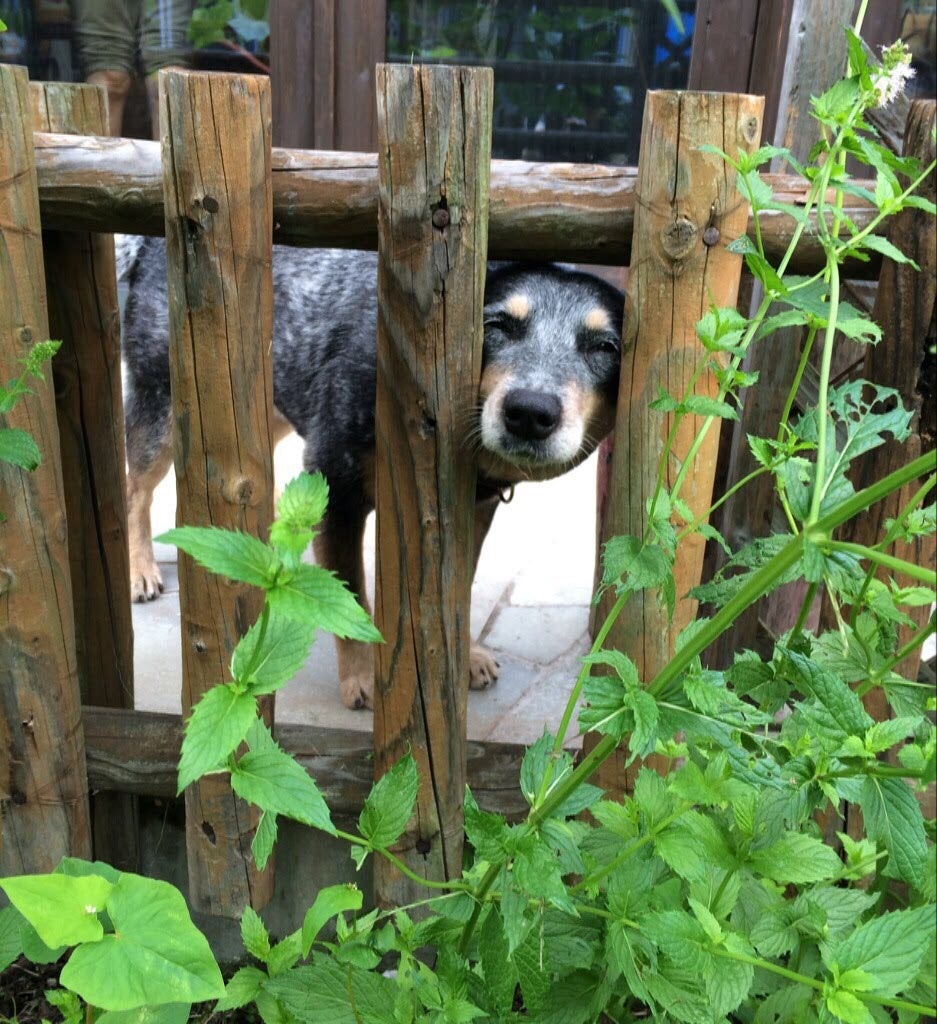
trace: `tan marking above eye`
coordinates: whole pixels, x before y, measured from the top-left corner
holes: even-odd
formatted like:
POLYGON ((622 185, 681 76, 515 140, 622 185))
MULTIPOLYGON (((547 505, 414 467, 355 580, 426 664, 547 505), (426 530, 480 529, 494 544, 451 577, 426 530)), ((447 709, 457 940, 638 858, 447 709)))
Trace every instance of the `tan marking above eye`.
POLYGON ((504 308, 507 313, 514 318, 522 320, 527 318, 530 312, 530 301, 528 296, 522 293, 515 293, 508 298, 504 304, 504 308))
POLYGON ((606 310, 600 307, 595 307, 586 314, 584 321, 585 328, 595 331, 609 329, 611 326, 610 318, 606 310))

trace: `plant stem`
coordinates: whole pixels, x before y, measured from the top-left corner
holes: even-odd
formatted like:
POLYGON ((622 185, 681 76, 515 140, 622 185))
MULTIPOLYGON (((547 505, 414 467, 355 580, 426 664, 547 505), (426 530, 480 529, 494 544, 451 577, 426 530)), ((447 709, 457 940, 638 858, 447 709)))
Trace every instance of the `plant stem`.
POLYGON ((261 657, 263 653, 263 646, 270 616, 270 609, 269 602, 265 600, 260 619, 260 625, 257 640, 249 663, 239 682, 249 686, 251 677, 256 669, 261 657))
POLYGON ((811 526, 817 521, 823 496, 826 490, 825 472, 828 419, 827 412, 830 371, 833 352, 840 291, 839 266, 834 260, 828 264, 830 269, 829 304, 829 317, 824 340, 816 414, 817 418, 817 455, 811 504, 806 526, 811 526))
POLYGON ((935 581, 934 572, 926 567, 921 567, 878 550, 861 545, 842 541, 830 541, 823 546, 829 550, 852 554, 859 558, 865 558, 874 563, 883 567, 933 586, 935 581))
POLYGON ((396 867, 401 873, 411 880, 426 888, 444 890, 449 892, 468 891, 466 883, 459 881, 437 881, 425 878, 412 871, 405 863, 385 848, 373 848, 368 841, 351 833, 336 829, 335 835, 353 845, 364 847, 383 857, 396 867))

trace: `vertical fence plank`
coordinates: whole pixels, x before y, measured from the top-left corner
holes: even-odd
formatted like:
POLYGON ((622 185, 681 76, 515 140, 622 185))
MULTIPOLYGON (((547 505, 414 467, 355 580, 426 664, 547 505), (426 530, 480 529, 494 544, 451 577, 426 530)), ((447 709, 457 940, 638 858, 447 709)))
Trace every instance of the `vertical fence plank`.
MULTIPOLYGON (((463 835, 462 808, 465 779, 466 698, 469 669, 469 605, 473 558, 473 518, 475 469, 463 440, 477 395, 481 361, 483 297, 486 256, 492 86, 491 70, 383 65, 377 70, 380 186, 379 215, 377 433, 376 471, 377 537, 376 623, 387 642, 378 648, 374 735, 378 776, 411 748, 422 778, 416 811, 396 852, 419 875, 438 880, 460 873, 463 835)), ((377 898, 383 905, 409 902, 419 890, 381 860, 375 866, 377 898)))
MULTIPOLYGON (((647 519, 646 506, 655 489, 658 462, 671 426, 671 417, 649 408, 661 387, 680 399, 705 353, 695 334, 695 323, 710 305, 735 306, 742 260, 724 247, 746 231, 748 208, 735 188, 735 174, 718 156, 698 151, 701 144, 716 144, 733 156, 740 150, 753 151, 759 143, 763 100, 759 97, 727 93, 651 92, 645 106, 639 162, 637 207, 630 279, 637 331, 636 339, 623 355, 604 539, 620 534, 643 536, 647 519), (719 236, 712 246, 703 241, 706 227, 715 227, 719 236)), ((648 680, 672 658, 676 634, 694 618, 696 602, 684 597, 699 581, 705 544, 698 534, 681 543, 675 567, 677 606, 672 624, 654 595, 634 594, 610 634, 607 645, 624 651, 636 662, 641 679, 648 680)), ((719 433, 714 427, 699 451, 680 495, 696 516, 704 513, 711 503, 719 433)), ((687 415, 678 430, 663 483, 669 490, 703 419, 687 415)), ((601 781, 608 789, 630 788, 634 765, 623 779, 621 763, 611 759, 601 781)), ((714 395, 718 387, 712 374, 702 374, 694 389, 697 394, 714 395)), ((605 594, 600 604, 599 622, 603 621, 615 597, 605 594)))
MULTIPOLYGON (((857 490, 872 484, 902 463, 934 450, 937 439, 937 404, 934 387, 935 358, 933 352, 937 298, 937 225, 934 218, 909 208, 891 218, 888 240, 919 265, 921 269, 884 260, 871 316, 883 329, 882 341, 866 350, 863 376, 871 382, 897 389, 905 406, 914 411, 911 436, 902 444, 891 439, 859 459, 852 481, 857 490)), ((872 547, 881 540, 886 520, 896 516, 924 481, 908 485, 849 524, 843 538, 872 547)), ((918 100, 911 103, 906 127, 904 154, 920 158, 922 169, 935 159, 935 101, 918 100)), ((937 541, 932 534, 910 543, 898 542, 891 553, 916 565, 935 568, 937 541)), ((867 708, 877 721, 889 716, 881 689, 868 693, 867 708)), ((916 680, 920 663, 920 649, 895 667, 906 678, 916 680)), ((929 605, 905 609, 919 630, 932 615, 929 605)), ((933 202, 937 193, 937 173, 932 173, 922 186, 921 193, 933 202)), ((902 626, 902 644, 911 638, 913 630, 902 626)), ((904 578, 905 586, 914 583, 904 578)))
MULTIPOLYGON (((260 77, 171 71, 160 72, 160 114, 166 218, 171 373, 178 524, 234 528, 265 537, 272 517, 272 252, 271 121, 269 80, 260 77)), ((258 873, 249 854, 255 821, 222 776, 204 779, 186 790, 186 822, 190 901, 196 909, 222 916, 239 916, 246 903, 261 907, 272 894, 272 869, 258 873)), ((255 589, 210 575, 180 552, 179 569, 183 665, 183 710, 185 714, 207 689, 228 678, 232 647, 259 615, 263 596, 255 589)))
MULTIPOLYGON (((119 318, 113 239, 108 235, 67 232, 45 232, 42 239, 51 334, 64 342, 53 364, 69 544, 79 686, 83 704, 131 709, 134 705, 133 676, 133 631, 129 582, 119 318)), ((107 135, 107 95, 101 87, 64 83, 32 83, 30 87, 34 130, 68 134, 107 135)), ((91 796, 94 856, 124 870, 135 870, 138 861, 136 802, 130 795, 102 793, 91 796)))
MULTIPOLYGON (((28 430, 40 448, 43 463, 31 473, 0 462, 0 590, 0 875, 50 871, 63 855, 89 857, 91 850, 84 748, 82 734, 63 487, 51 373, 31 383, 32 391, 0 418, 0 426, 28 430)), ((24 69, 0 64, 0 366, 5 380, 13 376, 31 344, 49 336, 27 75, 24 69)))

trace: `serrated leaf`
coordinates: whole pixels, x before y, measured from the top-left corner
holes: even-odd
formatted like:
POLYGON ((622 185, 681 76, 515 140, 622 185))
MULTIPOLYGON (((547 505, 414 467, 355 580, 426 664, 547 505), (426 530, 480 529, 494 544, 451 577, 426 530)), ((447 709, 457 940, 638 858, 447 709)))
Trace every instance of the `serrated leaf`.
POLYGON ((840 972, 861 970, 875 979, 874 990, 882 994, 894 995, 910 986, 916 977, 937 929, 937 918, 933 905, 881 915, 863 924, 831 946, 821 948, 825 964, 829 966, 836 965, 840 972))
POLYGON ((264 811, 261 816, 251 843, 251 853, 257 868, 262 871, 268 862, 277 839, 278 827, 275 813, 268 811, 264 811))
POLYGON ((227 983, 224 995, 219 999, 214 1008, 215 1013, 242 1007, 253 1001, 269 976, 263 971, 251 966, 240 967, 227 983))
POLYGON ((224 684, 209 689, 193 708, 187 720, 178 771, 177 793, 181 793, 186 787, 203 775, 221 766, 245 738, 257 714, 257 701, 251 693, 238 693, 232 685, 224 684))
POLYGON ((260 695, 274 692, 293 677, 305 664, 313 639, 314 627, 270 612, 259 659, 254 663, 255 654, 262 627, 262 620, 258 620, 238 643, 233 653, 231 667, 232 676, 241 684, 249 687, 252 694, 260 695), (250 669, 249 679, 245 676, 250 669))
POLYGON ((230 579, 265 588, 272 584, 278 565, 278 559, 274 551, 260 540, 248 534, 214 527, 197 527, 185 526, 172 529, 154 539, 161 542, 174 545, 194 559, 205 568, 212 572, 230 579))
POLYGON ((834 877, 843 868, 837 853, 820 840, 805 834, 789 832, 776 842, 749 855, 748 866, 754 871, 778 882, 801 884, 821 881, 834 877))
POLYGON ((129 1010, 115 1011, 108 1011, 95 1018, 95 1024, 185 1024, 189 1019, 191 1008, 191 1003, 172 1003, 156 1006, 144 1006, 129 1010))
POLYGON ((875 1021, 866 1005, 856 996, 849 992, 842 989, 835 989, 825 994, 825 1004, 830 1013, 846 1024, 875 1024, 875 1021))
POLYGON ((268 591, 268 600, 271 610, 286 618, 329 631, 338 637, 355 639, 367 642, 382 642, 382 637, 367 614, 344 584, 332 573, 319 566, 301 564, 268 591))
POLYGON ((400 836, 413 812, 419 787, 419 781, 416 763, 410 754, 406 754, 389 769, 374 785, 366 800, 358 822, 359 832, 376 848, 386 848, 400 836))
POLYGON ((871 234, 864 237, 861 241, 862 247, 875 251, 900 264, 909 264, 916 270, 921 270, 917 263, 906 255, 884 236, 871 234))
POLYGON ((923 886, 927 857, 927 847, 921 809, 911 789, 900 779, 889 778, 883 779, 867 776, 862 784, 859 800, 868 836, 887 850, 890 856, 889 868, 891 873, 918 889, 923 886))
POLYGON ((32 436, 25 431, 15 428, 0 428, 0 461, 5 461, 19 468, 32 471, 38 467, 41 461, 41 454, 32 436))
POLYGON ((365 971, 327 959, 320 959, 311 965, 299 967, 267 982, 265 988, 295 1019, 308 1024, 390 1024, 394 1019, 393 1013, 395 986, 393 982, 372 971, 365 971))
POLYGON ((509 949, 500 915, 493 907, 486 917, 479 932, 479 945, 480 957, 486 988, 498 1013, 507 1014, 512 1008, 516 986, 519 982, 519 977, 516 967, 509 954, 509 949))
POLYGON ((83 944, 74 951, 61 973, 61 984, 77 993, 88 1003, 105 1010, 129 1010, 146 1004, 189 1003, 220 998, 224 991, 223 979, 206 940, 192 923, 183 896, 169 883, 123 873, 107 899, 107 911, 115 930, 97 942, 83 944))
POLYGON ((42 941, 50 948, 64 947, 85 943, 93 943, 101 939, 104 933, 98 913, 104 909, 115 887, 112 883, 96 875, 78 877, 54 873, 43 875, 28 875, 0 879, 0 888, 5 892, 11 903, 35 930, 42 941))
POLYGON ((302 927, 302 956, 307 956, 320 931, 329 920, 342 912, 362 909, 363 893, 354 884, 338 884, 320 889, 313 904, 306 913, 302 927))
POLYGON ((270 953, 271 945, 267 929, 259 915, 253 908, 248 905, 243 910, 240 923, 240 931, 242 942, 247 952, 264 963, 270 953))
POLYGON ((237 761, 231 773, 231 785, 236 794, 267 812, 282 815, 334 835, 335 831, 327 805, 314 781, 300 764, 274 744, 263 749, 251 750, 237 761))

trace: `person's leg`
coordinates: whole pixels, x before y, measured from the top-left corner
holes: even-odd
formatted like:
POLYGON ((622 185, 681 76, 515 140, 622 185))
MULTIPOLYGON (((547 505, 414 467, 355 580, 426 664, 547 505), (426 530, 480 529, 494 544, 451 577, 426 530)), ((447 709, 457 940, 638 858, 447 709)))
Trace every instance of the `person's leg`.
POLYGON ((159 140, 158 81, 158 70, 170 67, 188 67, 191 63, 192 47, 188 39, 188 27, 193 7, 192 0, 144 0, 141 30, 140 45, 145 73, 153 137, 159 140))
POLYGON ((125 102, 130 88, 135 61, 137 21, 137 4, 131 0, 75 0, 74 7, 75 16, 74 29, 79 58, 86 80, 90 83, 104 86, 108 96, 109 131, 112 136, 121 135, 125 102))

